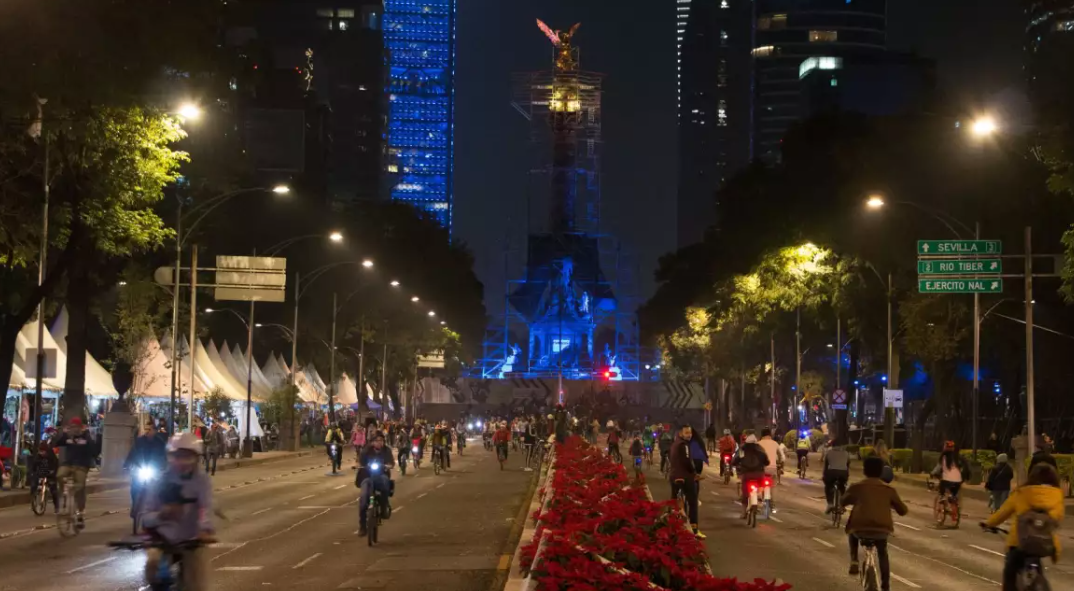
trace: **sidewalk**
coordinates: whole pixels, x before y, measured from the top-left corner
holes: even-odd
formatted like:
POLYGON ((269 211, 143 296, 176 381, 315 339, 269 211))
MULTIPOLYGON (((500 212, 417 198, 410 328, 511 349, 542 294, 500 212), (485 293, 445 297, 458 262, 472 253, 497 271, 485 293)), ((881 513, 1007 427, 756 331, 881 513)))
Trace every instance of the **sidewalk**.
MULTIPOLYGON (((323 453, 323 450, 305 449, 295 452, 274 451, 270 452, 255 452, 253 458, 223 458, 218 461, 217 472, 240 468, 260 465, 271 462, 308 456, 316 452, 323 453)), ((126 476, 118 478, 105 478, 97 471, 91 471, 87 479, 86 490, 87 494, 92 494, 116 490, 126 490, 129 486, 129 480, 126 476)), ((5 489, 0 492, 0 508, 29 504, 30 500, 29 488, 15 490, 5 489)))

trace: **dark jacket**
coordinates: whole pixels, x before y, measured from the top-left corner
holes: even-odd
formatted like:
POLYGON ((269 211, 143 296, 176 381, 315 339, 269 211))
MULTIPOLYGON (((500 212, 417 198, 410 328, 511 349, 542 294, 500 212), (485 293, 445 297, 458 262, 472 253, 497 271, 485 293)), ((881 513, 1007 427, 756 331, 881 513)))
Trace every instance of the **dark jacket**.
POLYGON ((986 490, 993 491, 1011 491, 1011 482, 1014 476, 1013 471, 1009 463, 1004 463, 996 466, 990 473, 987 481, 985 485, 986 490))
POLYGON ((878 478, 867 478, 850 486, 840 501, 843 506, 854 505, 846 526, 846 532, 858 534, 889 534, 894 532, 894 524, 890 511, 894 510, 901 516, 907 515, 908 510, 895 489, 878 478))
POLYGON ((55 478, 59 464, 59 460, 50 447, 46 455, 42 456, 38 454, 33 456, 33 479, 44 477, 55 478))
POLYGON ((733 461, 734 465, 740 467, 743 474, 761 474, 770 463, 768 455, 762 447, 756 443, 746 443, 741 446, 739 453, 733 461))
POLYGON ((640 440, 635 439, 632 443, 629 452, 631 456, 640 456, 644 455, 644 447, 640 440))
POLYGON ((57 447, 65 447, 63 465, 90 468, 95 465, 98 452, 97 444, 92 435, 87 429, 81 433, 73 435, 62 432, 57 438, 55 443, 57 447))
POLYGON ((689 455, 689 442, 683 439, 681 436, 677 436, 672 444, 670 452, 670 457, 669 480, 674 481, 680 479, 690 482, 694 481, 695 475, 694 467, 689 455))
POLYGON ((369 476, 369 465, 374 462, 379 463, 381 467, 379 471, 380 474, 389 475, 390 469, 395 463, 395 459, 393 450, 390 446, 385 445, 379 450, 375 449, 374 444, 367 444, 362 450, 359 456, 359 466, 356 476, 355 486, 360 487, 362 482, 369 476))
POLYGON ((132 469, 144 465, 155 466, 161 473, 167 468, 166 443, 160 433, 152 433, 147 435, 143 435, 136 438, 133 446, 124 463, 124 469, 132 469))

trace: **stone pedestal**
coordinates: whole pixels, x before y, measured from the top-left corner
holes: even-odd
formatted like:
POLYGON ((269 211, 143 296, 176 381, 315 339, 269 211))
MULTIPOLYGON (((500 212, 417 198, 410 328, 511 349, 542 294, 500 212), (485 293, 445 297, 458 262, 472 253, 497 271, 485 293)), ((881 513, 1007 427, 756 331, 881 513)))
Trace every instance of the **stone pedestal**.
POLYGON ((1015 454, 1013 467, 1015 472, 1016 482, 1018 486, 1024 485, 1027 479, 1027 472, 1028 460, 1030 456, 1028 449, 1028 438, 1024 435, 1020 435, 1013 438, 1011 444, 1015 454))
POLYGON ((137 416, 126 411, 111 411, 104 416, 102 435, 102 457, 101 474, 106 477, 113 477, 123 475, 123 464, 132 448, 136 436, 137 424, 137 416))

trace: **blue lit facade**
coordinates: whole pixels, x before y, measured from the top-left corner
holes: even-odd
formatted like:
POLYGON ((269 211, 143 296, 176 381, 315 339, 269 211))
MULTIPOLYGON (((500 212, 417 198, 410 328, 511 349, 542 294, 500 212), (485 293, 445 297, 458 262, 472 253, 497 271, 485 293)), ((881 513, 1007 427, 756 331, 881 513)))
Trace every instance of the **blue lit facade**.
POLYGON ((456 0, 385 0, 383 32, 389 67, 388 97, 387 168, 391 199, 407 202, 434 215, 440 223, 450 230, 452 223, 453 186, 455 30, 456 0))

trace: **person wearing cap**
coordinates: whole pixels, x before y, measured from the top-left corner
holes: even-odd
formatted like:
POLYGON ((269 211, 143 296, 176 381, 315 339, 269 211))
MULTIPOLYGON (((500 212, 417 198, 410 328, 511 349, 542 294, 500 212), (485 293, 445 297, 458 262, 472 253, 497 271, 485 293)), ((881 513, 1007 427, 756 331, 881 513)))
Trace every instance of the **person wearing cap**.
POLYGON ((76 521, 78 527, 83 527, 83 514, 86 503, 85 485, 89 469, 95 465, 97 454, 97 445, 92 435, 84 426, 80 417, 73 417, 69 422, 63 433, 56 438, 55 445, 66 449, 57 476, 58 480, 62 485, 69 476, 73 483, 77 508, 76 521))
MULTIPOLYGON (((174 435, 167 443, 168 468, 162 476, 158 486, 152 488, 146 502, 142 523, 145 529, 168 545, 176 546, 195 541, 206 544, 215 542, 215 530, 212 520, 212 481, 209 475, 198 469, 204 443, 191 433, 185 432, 174 435)), ((182 588, 187 591, 203 591, 208 588, 207 577, 208 567, 204 549, 199 547, 181 549, 183 578, 182 588)), ((165 551, 160 548, 148 548, 145 575, 151 588, 157 588, 160 571, 159 563, 165 551)))
POLYGON ((1002 506, 1009 496, 1011 491, 1011 482, 1014 477, 1013 469, 1008 462, 1008 458, 1007 454, 999 454, 996 460, 996 464, 990 472, 985 485, 986 490, 990 491, 991 501, 991 507, 993 511, 997 510, 1002 506))
POLYGON ((742 494, 741 499, 743 510, 744 517, 748 509, 750 484, 754 482, 763 482, 766 468, 770 462, 769 457, 764 448, 759 445, 755 435, 749 433, 734 460, 734 465, 739 470, 742 487, 742 494))

